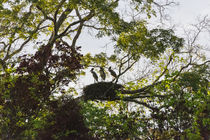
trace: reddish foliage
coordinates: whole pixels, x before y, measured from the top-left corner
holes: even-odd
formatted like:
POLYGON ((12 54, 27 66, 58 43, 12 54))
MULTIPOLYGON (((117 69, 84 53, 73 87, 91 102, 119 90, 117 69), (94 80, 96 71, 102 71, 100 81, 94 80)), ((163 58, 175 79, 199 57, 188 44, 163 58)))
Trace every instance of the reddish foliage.
MULTIPOLYGON (((13 84, 6 82, 4 86, 8 90, 10 97, 10 101, 7 106, 5 104, 5 109, 11 110, 11 114, 12 118, 8 125, 12 131, 9 135, 13 137, 17 138, 20 133, 27 129, 31 129, 24 126, 21 127, 17 125, 18 121, 22 118, 24 120, 33 116, 36 116, 42 108, 50 108, 49 111, 55 114, 46 121, 50 123, 53 122, 53 125, 47 126, 42 130, 39 131, 40 139, 53 139, 52 137, 54 134, 61 133, 64 131, 68 131, 73 132, 65 136, 61 137, 61 139, 72 139, 79 138, 88 139, 87 135, 88 131, 83 122, 83 119, 80 113, 80 107, 73 99, 62 102, 61 105, 55 102, 50 100, 50 95, 53 95, 53 91, 59 86, 67 85, 73 79, 76 77, 77 73, 82 67, 80 63, 82 55, 78 52, 81 47, 73 48, 65 42, 58 41, 53 45, 45 45, 41 46, 39 50, 32 56, 24 55, 20 57, 21 60, 17 70, 18 77, 16 79, 13 84), (21 112, 21 118, 17 113, 21 112), (75 131, 76 133, 72 133, 75 131)), ((6 113, 5 116, 9 116, 6 113)))
POLYGON ((69 98, 65 99, 63 97, 62 102, 62 103, 57 102, 59 101, 51 102, 51 107, 50 111, 52 111, 53 112, 51 116, 48 117, 47 124, 52 124, 50 125, 49 125, 39 132, 39 139, 44 140, 49 140, 53 139, 53 135, 57 137, 60 133, 64 133, 63 134, 70 132, 69 133, 68 135, 62 135, 58 138, 64 140, 66 140, 74 139, 75 140, 81 140, 79 139, 86 140, 95 140, 89 136, 88 135, 89 130, 86 128, 83 122, 83 118, 81 114, 80 113, 80 107, 76 101, 72 99, 69 98))
POLYGON ((53 47, 49 45, 44 45, 40 47, 39 51, 36 52, 34 56, 28 58, 28 56, 24 55, 20 57, 21 61, 19 66, 17 69, 18 73, 22 74, 23 73, 25 72, 32 73, 38 72, 45 71, 51 72, 56 71, 56 72, 65 68, 66 69, 67 69, 70 71, 76 71, 82 68, 82 66, 80 63, 82 55, 79 53, 77 52, 81 49, 79 48, 81 47, 73 48, 66 43, 65 42, 57 41, 55 47, 53 47), (51 49, 54 48, 53 50, 51 49))

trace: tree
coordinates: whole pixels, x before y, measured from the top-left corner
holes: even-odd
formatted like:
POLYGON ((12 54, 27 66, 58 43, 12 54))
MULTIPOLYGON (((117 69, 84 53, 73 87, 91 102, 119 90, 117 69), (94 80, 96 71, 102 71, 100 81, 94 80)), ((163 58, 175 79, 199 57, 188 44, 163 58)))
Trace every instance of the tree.
MULTIPOLYGON (((200 32, 208 26, 205 19, 196 26, 197 32, 190 44, 185 44, 183 38, 177 37, 172 29, 149 28, 145 20, 130 20, 122 18, 117 10, 121 1, 117 0, 38 0, 7 0, 0 3, 0 37, 1 52, 0 59, 1 76, 0 89, 0 134, 2 139, 92 139, 109 138, 123 139, 130 138, 159 139, 170 138, 179 139, 179 137, 190 139, 192 137, 199 139, 202 137, 208 140, 209 124, 209 109, 208 105, 209 99, 209 60, 201 60, 197 50, 192 48, 196 46, 195 41, 200 32), (66 90, 72 82, 76 82, 83 72, 90 67, 104 67, 105 73, 112 64, 117 66, 117 75, 113 81, 109 82, 105 81, 89 85, 84 88, 83 96, 76 99, 69 95, 77 91, 72 87, 66 90), (81 46, 76 45, 81 34, 84 29, 91 29, 96 30, 96 37, 110 36, 115 44, 115 53, 110 55, 103 53, 92 56, 88 54, 84 55, 80 53, 81 46), (130 73, 137 68, 136 64, 142 61, 142 59, 150 63, 143 72, 138 74, 133 81, 122 82, 123 76, 130 73), (23 54, 24 49, 30 49, 34 47, 34 52, 23 54), (92 91, 98 96, 92 96, 92 91), (129 107, 136 108, 131 111, 129 107), (187 51, 186 46, 191 47, 187 51)), ((149 0, 131 0, 129 5, 134 12, 146 13, 148 17, 157 14, 152 7, 158 7, 161 13, 163 7, 174 3, 168 1, 164 4, 149 0)))

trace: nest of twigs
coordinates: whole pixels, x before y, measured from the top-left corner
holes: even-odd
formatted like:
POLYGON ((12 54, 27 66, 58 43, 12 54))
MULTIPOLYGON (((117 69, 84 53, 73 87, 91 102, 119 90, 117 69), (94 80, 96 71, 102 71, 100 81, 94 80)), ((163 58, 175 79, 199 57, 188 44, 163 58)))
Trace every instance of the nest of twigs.
POLYGON ((97 83, 91 84, 87 86, 83 89, 84 99, 87 100, 114 100, 117 95, 117 91, 118 91, 123 88, 123 86, 119 84, 117 84, 110 82, 99 82, 97 83))

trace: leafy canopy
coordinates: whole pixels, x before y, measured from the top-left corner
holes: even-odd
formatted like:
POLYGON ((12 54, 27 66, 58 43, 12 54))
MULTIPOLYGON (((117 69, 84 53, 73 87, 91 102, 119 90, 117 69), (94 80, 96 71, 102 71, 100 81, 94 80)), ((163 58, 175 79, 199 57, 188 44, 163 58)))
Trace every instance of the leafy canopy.
MULTIPOLYGON (((154 10, 158 8, 162 12, 163 7, 174 3, 168 0, 158 3, 152 0, 132 0, 128 1, 114 0, 0 0, 0 7, 0 123, 0 133, 1 139, 102 139, 181 139, 208 139, 210 129, 209 108, 209 60, 203 59, 195 43, 198 35, 206 28, 196 25, 197 36, 184 42, 183 38, 177 36, 172 29, 164 29, 159 27, 149 28, 147 21, 136 17, 124 17, 119 9, 123 2, 130 8, 134 15, 141 15, 150 18, 159 14, 154 10), (78 46, 80 35, 87 30, 93 30, 97 38, 110 37, 113 42, 113 54, 102 53, 93 55, 92 52, 85 54, 81 54, 81 49, 88 46, 78 46), (95 68, 95 72, 99 75, 98 68, 102 66, 107 77, 105 81, 97 83, 91 83, 83 88, 83 93, 72 85, 79 84, 79 80, 91 68, 95 68), (112 80, 110 72, 111 66, 117 75, 112 80), (79 99, 72 96, 79 93, 79 99)), ((205 18, 201 23, 207 26, 205 18)))

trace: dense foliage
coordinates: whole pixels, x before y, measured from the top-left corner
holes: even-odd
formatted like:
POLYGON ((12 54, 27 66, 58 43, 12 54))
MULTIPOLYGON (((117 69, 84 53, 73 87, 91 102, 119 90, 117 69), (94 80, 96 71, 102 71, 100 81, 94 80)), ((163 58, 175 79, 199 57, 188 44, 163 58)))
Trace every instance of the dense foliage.
POLYGON ((209 64, 210 60, 206 59, 196 41, 200 33, 209 27, 206 17, 195 26, 194 34, 187 39, 178 37, 172 29, 156 27, 150 27, 146 20, 154 16, 158 16, 157 11, 163 12, 164 6, 170 6, 174 2, 167 1, 158 2, 151 0, 130 0, 126 1, 116 0, 0 0, 0 127, 0 136, 2 140, 59 139, 129 139, 156 139, 160 140, 171 139, 178 140, 182 139, 197 140, 210 138, 210 93, 209 89, 210 81, 210 69, 209 64), (78 46, 78 42, 82 32, 90 29, 97 38, 109 37, 112 41, 113 54, 109 54, 102 52, 98 54, 81 54, 81 49, 92 46, 78 46), (101 76, 96 84, 89 81, 82 91, 76 89, 81 77, 88 77, 92 68, 96 70, 91 72, 101 76), (123 17, 120 8, 123 4, 129 7, 136 17, 123 17), (104 73, 106 76, 99 75, 104 73), (79 94, 79 97, 74 96, 79 94))

